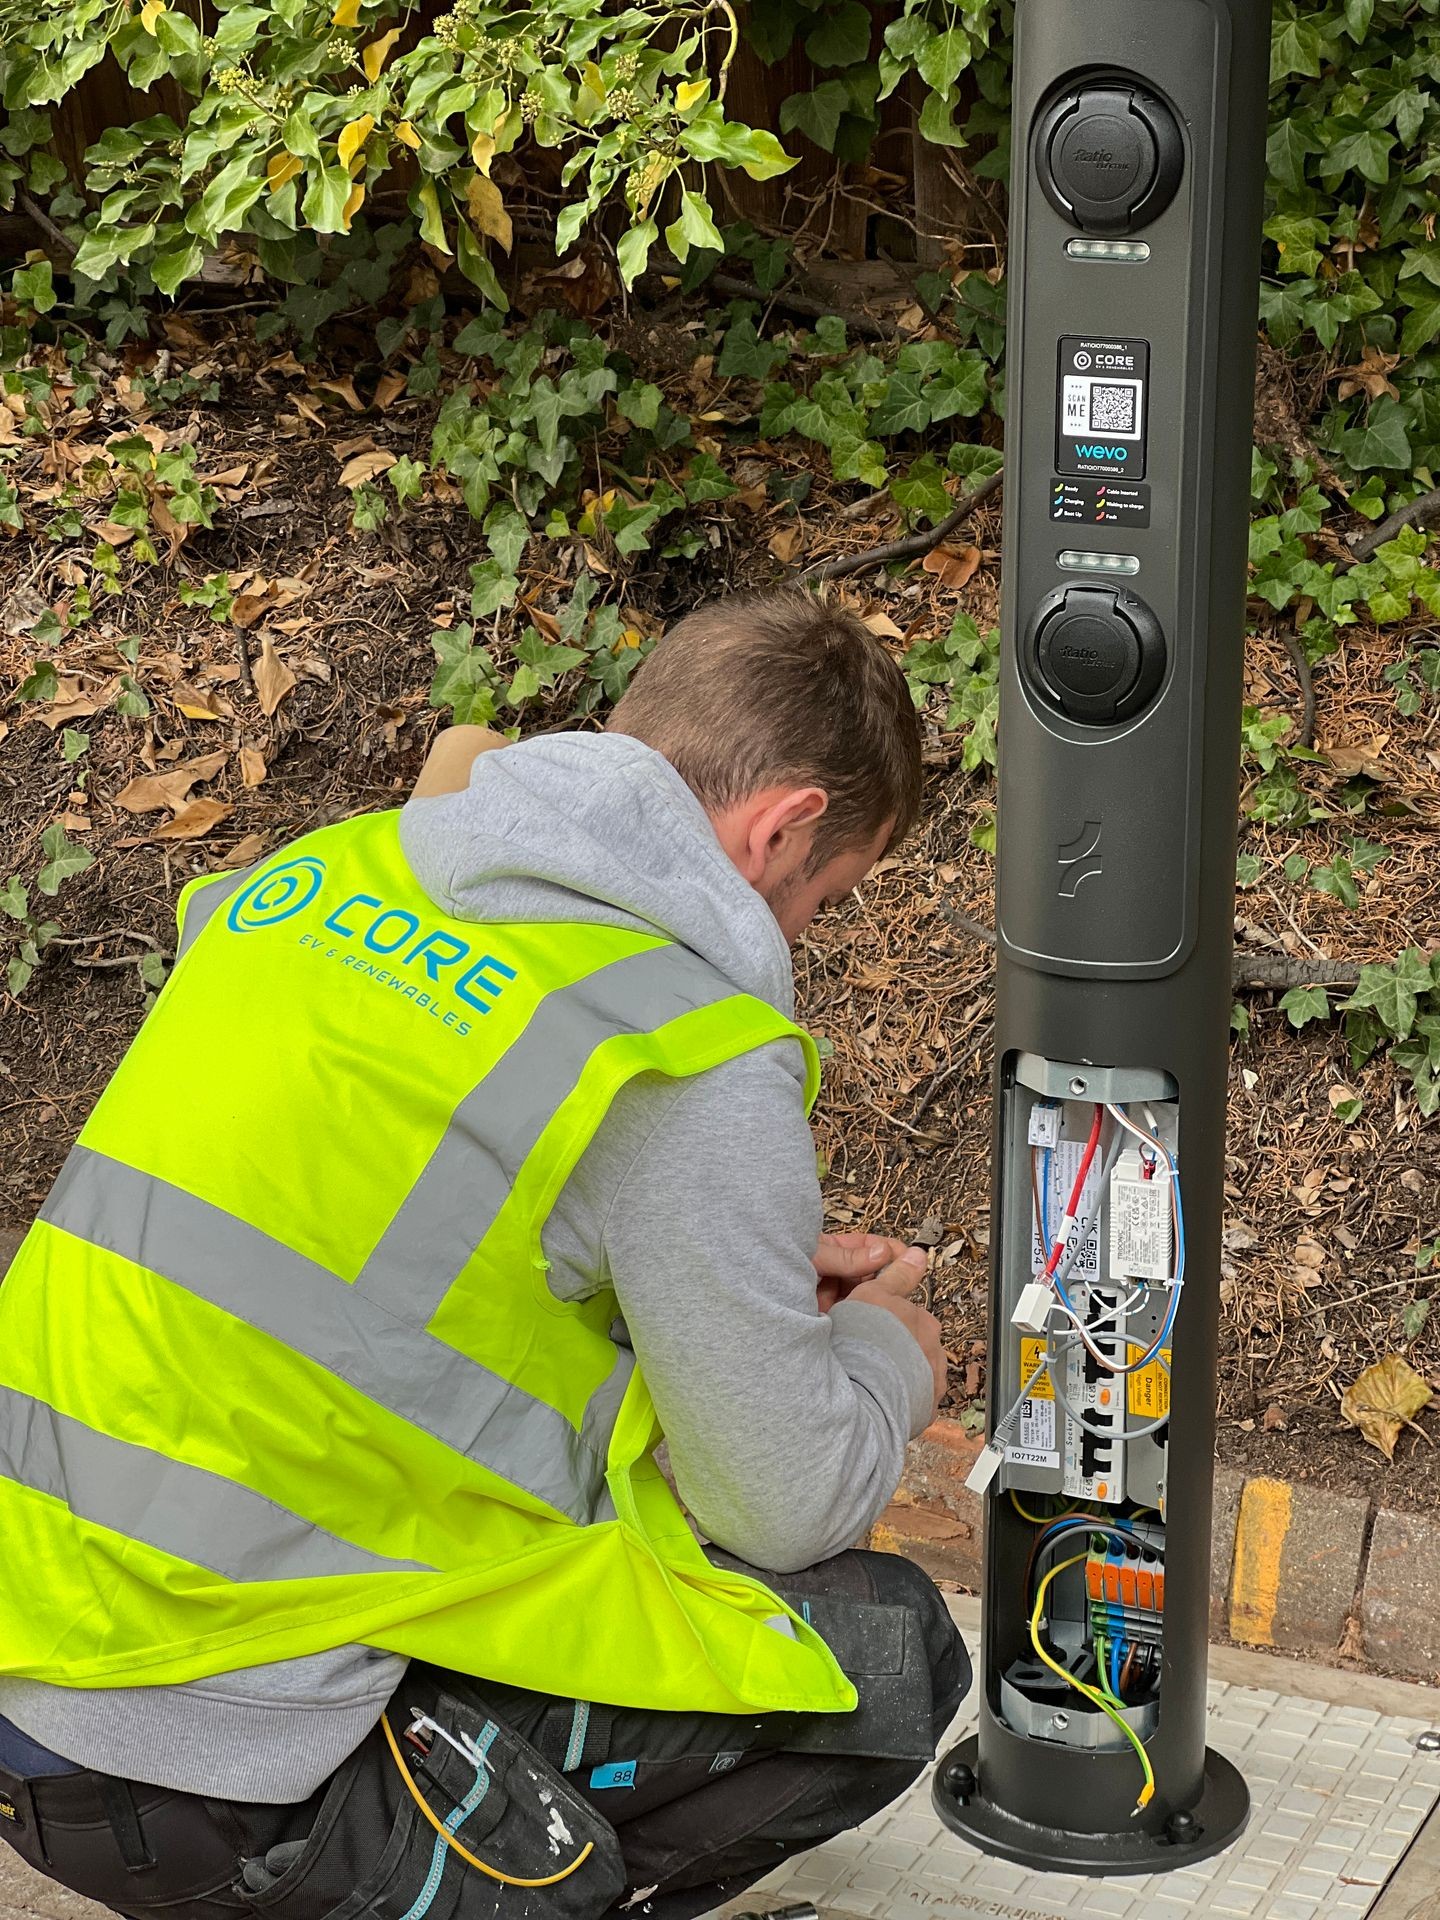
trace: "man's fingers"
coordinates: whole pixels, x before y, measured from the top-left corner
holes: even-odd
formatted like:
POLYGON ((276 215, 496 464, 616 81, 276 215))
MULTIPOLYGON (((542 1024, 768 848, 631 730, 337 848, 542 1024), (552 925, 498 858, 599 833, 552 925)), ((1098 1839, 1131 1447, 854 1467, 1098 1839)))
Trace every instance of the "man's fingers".
POLYGON ((813 1260, 817 1273, 824 1278, 847 1280, 872 1279, 887 1262, 895 1261, 904 1243, 861 1232, 848 1232, 841 1234, 822 1234, 813 1260))
POLYGON ((908 1296, 924 1279, 928 1264, 928 1254, 924 1248, 910 1247, 905 1249, 875 1276, 873 1282, 899 1295, 908 1296))

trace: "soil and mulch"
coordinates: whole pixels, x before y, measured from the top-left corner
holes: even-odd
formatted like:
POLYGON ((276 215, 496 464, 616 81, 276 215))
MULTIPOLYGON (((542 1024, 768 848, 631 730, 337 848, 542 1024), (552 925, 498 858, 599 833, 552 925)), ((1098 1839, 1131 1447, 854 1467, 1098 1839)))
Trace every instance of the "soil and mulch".
MULTIPOLYGON (((18 998, 0 993, 0 1224, 27 1222, 140 1020, 150 995, 140 958, 173 948, 173 901, 190 876, 254 860, 314 826, 401 800, 444 718, 429 707, 433 629, 463 620, 483 539, 458 499, 428 495, 374 534, 354 531, 342 470, 367 449, 426 458, 434 401, 386 395, 330 370, 256 343, 251 317, 200 313, 171 319, 159 372, 220 383, 216 402, 155 404, 156 348, 120 354, 89 409, 58 409, 50 432, 14 465, 30 530, 0 543, 0 689, 13 694, 43 652, 59 675, 54 699, 0 707, 0 880, 37 871, 42 830, 58 820, 96 859, 45 907, 63 928, 18 998), (63 543, 45 537, 46 506, 110 434, 139 427, 171 444, 189 440, 221 503, 213 529, 195 529, 61 639, 36 643, 46 610, 69 605, 85 577, 63 543), (178 590, 228 574, 235 618, 220 623, 178 590), (145 692, 147 715, 115 711, 123 674, 145 692), (65 758, 66 728, 89 736, 78 758, 65 758)), ((1406 1337, 1431 1280, 1417 1273, 1416 1249, 1440 1234, 1440 1123, 1425 1123, 1384 1059, 1354 1074, 1335 1025, 1292 1031, 1272 992, 1246 993, 1252 1035, 1232 1052, 1224 1256, 1218 1284, 1222 1317, 1219 1453, 1228 1463, 1423 1508, 1440 1498, 1440 1458, 1422 1419, 1389 1464, 1338 1419, 1339 1395, 1370 1362, 1399 1350, 1440 1388, 1440 1314, 1406 1337), (1344 1125, 1333 1110, 1348 1087, 1364 1095, 1359 1119, 1344 1125)), ((976 933, 991 919, 992 859, 971 843, 994 804, 989 772, 967 772, 940 705, 927 724, 928 803, 924 826, 841 908, 814 927, 796 956, 803 1016, 833 1047, 818 1126, 830 1225, 893 1231, 934 1247, 933 1296, 955 1361, 948 1411, 978 1425, 984 1397, 992 951, 976 933)), ((1253 954, 1372 961, 1439 944, 1435 709, 1402 720, 1383 673, 1403 650, 1395 634, 1356 631, 1315 672, 1319 747, 1364 747, 1395 807, 1365 829, 1392 849, 1354 910, 1273 877, 1307 835, 1251 826, 1248 842, 1273 878, 1240 896, 1237 938, 1253 954)), ((774 583, 801 564, 875 545, 900 530, 883 496, 863 508, 820 476, 800 515, 753 483, 778 461, 810 466, 808 449, 727 447, 744 494, 707 510, 707 545, 688 563, 533 540, 523 584, 530 619, 565 606, 578 564, 597 571, 640 633, 655 633, 706 595, 774 583)), ((979 557, 959 591, 941 572, 860 570, 840 590, 899 645, 943 632, 962 603, 984 628, 997 613, 999 498, 965 530, 979 557)), ((626 350, 694 416, 718 399, 685 327, 634 327, 626 350)), ((1302 697, 1284 644, 1261 637, 1248 660, 1248 702, 1298 715, 1302 697)), ((539 704, 527 731, 564 718, 539 704)))

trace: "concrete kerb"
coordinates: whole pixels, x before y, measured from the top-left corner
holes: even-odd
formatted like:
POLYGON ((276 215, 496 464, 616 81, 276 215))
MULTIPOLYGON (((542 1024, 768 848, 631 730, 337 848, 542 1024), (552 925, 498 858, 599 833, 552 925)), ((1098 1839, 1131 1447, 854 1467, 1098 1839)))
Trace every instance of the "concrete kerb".
MULTIPOLYGON (((1392 1675, 1440 1684, 1440 1518, 1379 1511, 1362 1499, 1341 1496, 1303 1482, 1284 1482, 1222 1468, 1216 1474, 1212 1545, 1211 1638, 1334 1664, 1360 1656, 1392 1675)), ((871 1535, 871 1546, 913 1558, 933 1576, 975 1593, 980 1585, 983 1543, 983 1506, 963 1485, 984 1438, 942 1418, 911 1445, 901 1486, 871 1535)))

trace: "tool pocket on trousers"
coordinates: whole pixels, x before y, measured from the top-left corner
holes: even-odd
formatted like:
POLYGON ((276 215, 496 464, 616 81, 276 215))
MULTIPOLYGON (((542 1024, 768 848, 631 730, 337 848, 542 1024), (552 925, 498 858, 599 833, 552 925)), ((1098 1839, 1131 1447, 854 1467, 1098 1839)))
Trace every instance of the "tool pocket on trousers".
POLYGON ((923 1761, 931 1758, 932 1678, 922 1636, 910 1611, 903 1607, 854 1601, 846 1597, 814 1596, 802 1601, 804 1616, 823 1638, 858 1693, 855 1712, 799 1715, 784 1744, 791 1751, 923 1761))
POLYGON ((476 1920, 586 1920, 612 1905, 623 1885, 623 1865, 614 1829, 569 1787, 532 1747, 472 1703, 404 1682, 388 1714, 400 1760, 379 1727, 332 1780, 309 1836, 243 1863, 240 1890, 256 1914, 275 1920, 476 1920), (398 1705, 414 1696, 422 1702, 416 1709, 398 1705))

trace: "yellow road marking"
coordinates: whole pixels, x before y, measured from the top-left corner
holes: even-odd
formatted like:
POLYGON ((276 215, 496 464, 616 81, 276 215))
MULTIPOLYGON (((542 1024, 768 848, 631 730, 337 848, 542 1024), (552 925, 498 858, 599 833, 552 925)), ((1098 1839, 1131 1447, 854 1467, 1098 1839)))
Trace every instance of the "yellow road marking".
POLYGON ((1254 1645, 1271 1646, 1278 1600, 1282 1556, 1292 1519, 1292 1488, 1286 1483, 1262 1478, 1248 1481, 1243 1491, 1237 1527, 1230 1604, 1230 1631, 1235 1640, 1254 1645))

